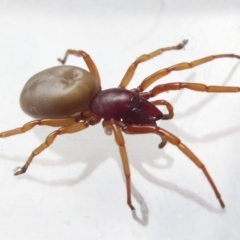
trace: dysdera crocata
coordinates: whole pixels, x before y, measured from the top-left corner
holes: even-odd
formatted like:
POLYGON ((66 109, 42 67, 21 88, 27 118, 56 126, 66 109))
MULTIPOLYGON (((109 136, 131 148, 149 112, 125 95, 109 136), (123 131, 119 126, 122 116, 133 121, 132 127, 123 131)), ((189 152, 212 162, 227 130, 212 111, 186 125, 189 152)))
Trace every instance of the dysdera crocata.
POLYGON ((74 55, 78 57, 82 57, 88 68, 88 72, 80 67, 70 66, 59 66, 47 69, 35 75, 27 82, 22 91, 20 98, 20 104, 24 112, 37 120, 33 120, 18 128, 0 133, 0 137, 2 138, 28 131, 37 125, 42 125, 56 127, 60 127, 47 136, 45 142, 34 150, 24 165, 15 169, 15 176, 26 172, 34 157, 50 146, 58 135, 74 133, 83 130, 88 127, 102 122, 105 131, 109 136, 113 131, 116 143, 119 147, 124 173, 126 178, 127 198, 127 202, 130 208, 134 210, 131 199, 131 190, 130 169, 123 136, 122 132, 129 134, 144 134, 151 133, 156 134, 162 139, 158 148, 163 148, 168 142, 174 145, 193 162, 196 166, 202 170, 213 190, 222 208, 226 207, 216 186, 204 165, 192 151, 187 146, 183 144, 179 138, 157 125, 158 120, 165 120, 173 118, 173 108, 171 104, 164 100, 158 100, 150 101, 148 100, 166 91, 186 89, 203 92, 214 93, 220 93, 227 92, 232 93, 240 91, 240 87, 218 86, 207 86, 201 83, 177 82, 157 85, 149 91, 144 91, 156 81, 174 71, 179 71, 195 67, 218 58, 235 58, 240 59, 240 55, 230 54, 222 54, 209 56, 190 62, 184 62, 160 70, 145 78, 136 89, 128 90, 126 88, 139 64, 149 60, 167 51, 174 50, 180 50, 187 44, 187 40, 183 40, 180 44, 173 46, 158 49, 148 54, 141 55, 129 67, 117 88, 102 90, 99 73, 95 64, 89 55, 85 51, 67 50, 63 59, 58 60, 64 65, 69 55, 74 55), (168 114, 163 114, 156 106, 164 106, 168 109, 168 114))

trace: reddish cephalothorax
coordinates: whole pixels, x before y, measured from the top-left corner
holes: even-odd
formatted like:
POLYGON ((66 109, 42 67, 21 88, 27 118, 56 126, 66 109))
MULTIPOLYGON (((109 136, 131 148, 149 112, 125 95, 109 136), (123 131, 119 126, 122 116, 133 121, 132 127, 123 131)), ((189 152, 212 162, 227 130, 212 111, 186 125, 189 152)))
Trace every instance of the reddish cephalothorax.
POLYGON ((155 106, 146 100, 140 97, 138 94, 128 90, 119 88, 112 88, 114 89, 109 89, 101 91, 93 98, 91 102, 89 107, 92 112, 97 116, 104 119, 114 119, 120 121, 127 122, 128 124, 147 125, 156 125, 156 121, 161 119, 163 115, 159 109, 155 106))
POLYGON ((161 54, 166 51, 182 49, 187 44, 187 40, 183 40, 183 42, 175 46, 158 49, 148 54, 141 55, 130 65, 118 87, 101 91, 101 86, 100 77, 97 68, 89 55, 83 51, 67 50, 64 59, 58 59, 64 65, 69 55, 74 55, 79 57, 83 57, 89 71, 73 66, 60 66, 47 69, 35 75, 27 82, 22 91, 20 98, 20 104, 24 112, 36 119, 27 123, 19 128, 0 133, 0 138, 2 138, 28 131, 37 125, 42 125, 56 127, 60 127, 48 135, 44 143, 43 143, 33 151, 23 167, 17 167, 15 170, 15 176, 24 173, 28 168, 34 157, 51 145, 57 136, 63 134, 68 134, 80 131, 103 120, 102 122, 105 132, 110 135, 113 132, 120 151, 124 172, 126 178, 127 196, 127 202, 130 208, 134 210, 131 199, 131 192, 130 169, 123 136, 122 132, 129 134, 142 134, 151 133, 156 134, 162 139, 158 148, 163 148, 168 142, 176 146, 183 153, 198 167, 202 170, 213 190, 222 208, 225 206, 217 189, 205 166, 189 148, 181 142, 181 140, 171 133, 162 128, 158 127, 156 121, 161 119, 165 120, 173 118, 173 108, 170 103, 162 99, 151 101, 149 99, 158 95, 163 92, 174 90, 188 89, 193 91, 221 93, 226 92, 232 93, 240 91, 240 87, 212 86, 208 86, 198 83, 186 83, 180 82, 168 83, 155 86, 151 91, 143 92, 157 80, 167 75, 173 71, 179 71, 195 67, 218 58, 236 58, 240 59, 240 55, 230 54, 224 54, 214 55, 202 58, 189 63, 187 62, 180 63, 160 70, 145 78, 137 88, 130 90, 126 89, 133 76, 138 64, 149 60, 156 56, 161 54), (168 109, 168 114, 164 114, 155 106, 164 106, 168 109))

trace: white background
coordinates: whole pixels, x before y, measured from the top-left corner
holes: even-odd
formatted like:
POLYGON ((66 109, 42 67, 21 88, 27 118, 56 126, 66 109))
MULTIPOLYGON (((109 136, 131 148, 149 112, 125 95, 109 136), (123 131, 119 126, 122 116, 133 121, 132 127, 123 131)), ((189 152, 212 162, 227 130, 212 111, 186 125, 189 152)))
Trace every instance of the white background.
MULTIPOLYGON (((35 158, 27 173, 14 178, 12 171, 16 166, 23 165, 33 149, 39 145, 52 130, 50 127, 37 127, 30 132, 22 135, 0 140, 0 231, 1 239, 46 239, 72 239, 152 239, 179 240, 184 239, 205 240, 222 239, 235 240, 240 238, 240 160, 240 127, 239 94, 212 94, 184 91, 164 93, 158 98, 169 100, 175 107, 175 118, 170 121, 159 121, 161 126, 175 134, 196 153, 205 164, 221 193, 227 209, 222 210, 202 172, 174 147, 169 144, 162 151, 157 148, 160 139, 153 135, 125 136, 126 144, 131 165, 133 188, 133 202, 136 207, 136 216, 133 216, 126 203, 126 191, 118 148, 112 136, 106 136, 100 124, 83 132, 71 135, 58 137, 51 147, 35 158)), ((137 0, 119 1, 112 0, 96 1, 55 0, 29 1, 6 1, 0 0, 0 129, 2 131, 18 127, 31 119, 22 112, 18 103, 19 95, 24 84, 32 75, 46 68, 58 65, 57 57, 62 57, 66 49, 83 49, 91 55, 99 69, 101 75, 103 89, 117 87, 127 67, 138 56, 161 47, 177 44, 184 39, 189 39, 189 43, 184 50, 169 52, 147 63, 140 65, 133 80, 129 85, 130 89, 139 85, 142 79, 157 70, 179 62, 190 61, 212 54, 223 53, 240 53, 240 1, 210 1, 137 0)), ((240 74, 239 61, 235 59, 221 59, 190 70, 173 73, 158 82, 189 81, 217 85, 240 85, 240 74)), ((85 67, 83 60, 72 57, 68 63, 85 67)))

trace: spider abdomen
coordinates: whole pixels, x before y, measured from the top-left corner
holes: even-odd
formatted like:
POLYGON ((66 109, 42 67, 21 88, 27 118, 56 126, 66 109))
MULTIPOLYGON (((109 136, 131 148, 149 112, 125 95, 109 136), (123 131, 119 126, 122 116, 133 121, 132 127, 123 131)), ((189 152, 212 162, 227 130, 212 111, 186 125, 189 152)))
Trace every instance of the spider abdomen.
POLYGON ((87 71, 81 68, 73 66, 58 66, 47 69, 36 74, 28 80, 23 89, 20 98, 20 104, 24 112, 34 118, 58 118, 70 116, 88 109, 89 108, 89 104, 92 98, 99 90, 99 88, 93 76, 87 71))
POLYGON ((152 104, 146 100, 141 98, 138 94, 128 90, 119 88, 113 88, 111 89, 103 90, 96 95, 92 100, 90 104, 90 110, 97 116, 101 118, 108 119, 121 119, 126 120, 133 124, 148 124, 155 125, 155 121, 162 118, 162 114, 160 110, 152 104))

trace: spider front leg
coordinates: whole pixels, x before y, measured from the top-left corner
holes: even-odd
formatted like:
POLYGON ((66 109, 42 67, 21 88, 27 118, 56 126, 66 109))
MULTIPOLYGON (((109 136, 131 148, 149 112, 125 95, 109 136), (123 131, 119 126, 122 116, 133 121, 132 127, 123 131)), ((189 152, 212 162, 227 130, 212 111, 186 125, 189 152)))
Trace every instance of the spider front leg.
POLYGON ((173 118, 174 114, 173 110, 174 110, 172 105, 168 102, 165 100, 154 100, 156 101, 151 101, 152 104, 156 106, 166 106, 166 107, 168 111, 168 113, 167 114, 163 114, 162 120, 168 120, 173 118))
POLYGON ((222 208, 226 207, 225 206, 224 202, 222 201, 221 196, 216 186, 207 170, 204 165, 192 151, 185 145, 181 142, 181 140, 171 133, 163 129, 156 126, 146 126, 130 125, 123 128, 122 129, 123 131, 128 134, 135 134, 152 133, 156 134, 162 138, 163 137, 170 143, 174 145, 184 154, 199 168, 203 171, 204 174, 212 188, 222 208))
POLYGON ((138 65, 139 64, 149 60, 157 56, 162 54, 164 52, 174 50, 179 50, 183 48, 187 44, 188 40, 183 40, 182 42, 177 45, 163 48, 160 48, 148 54, 144 54, 137 58, 130 66, 126 72, 120 83, 119 88, 126 88, 129 83, 133 77, 136 69, 137 69, 138 65))
POLYGON ((106 133, 109 135, 112 133, 113 130, 114 134, 114 135, 116 143, 118 144, 122 162, 123 166, 124 174, 126 179, 127 197, 127 203, 131 210, 135 210, 134 206, 132 205, 131 194, 131 185, 130 170, 129 163, 125 146, 125 142, 123 137, 122 134, 121 129, 117 121, 111 120, 104 120, 103 122, 103 126, 106 133))
POLYGON ((162 69, 156 72, 144 79, 141 83, 136 89, 138 92, 142 92, 143 91, 152 84, 156 81, 165 76, 169 74, 173 71, 179 71, 188 69, 193 68, 199 65, 204 64, 208 62, 215 60, 213 59, 226 58, 235 58, 240 59, 240 55, 230 54, 218 54, 220 55, 215 55, 209 56, 190 62, 185 62, 174 65, 167 68, 162 69))
POLYGON ((240 91, 240 87, 224 86, 208 86, 204 84, 198 83, 188 83, 180 82, 176 82, 174 83, 170 83, 158 85, 148 92, 148 97, 150 98, 156 96, 161 93, 164 92, 173 90, 177 90, 188 89, 194 91, 204 92, 211 93, 236 93, 240 91))

